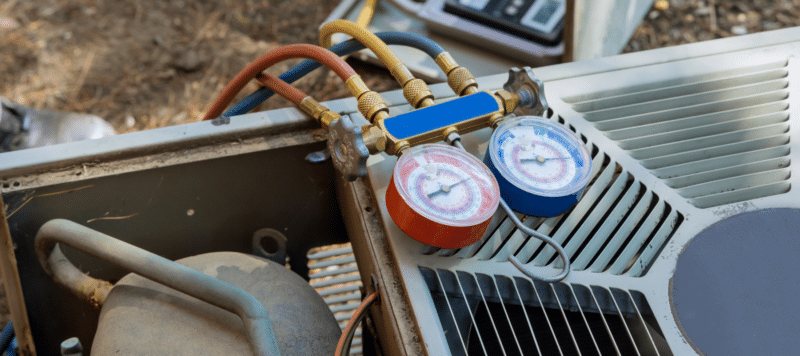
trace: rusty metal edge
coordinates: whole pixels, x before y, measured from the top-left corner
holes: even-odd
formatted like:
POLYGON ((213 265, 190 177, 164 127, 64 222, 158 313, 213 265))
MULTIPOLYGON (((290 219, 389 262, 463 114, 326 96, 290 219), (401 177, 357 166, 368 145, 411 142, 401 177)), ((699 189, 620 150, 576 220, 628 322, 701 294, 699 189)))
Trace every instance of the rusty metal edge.
POLYGON ((380 221, 378 205, 364 178, 351 182, 345 182, 337 175, 336 180, 337 196, 359 270, 366 293, 374 292, 374 287, 371 278, 375 276, 379 285, 381 296, 379 303, 369 311, 375 321, 374 325, 378 332, 380 346, 380 351, 387 355, 428 355, 421 342, 421 337, 415 324, 415 319, 410 310, 410 305, 399 281, 401 277, 391 256, 390 248, 380 221))
MULTIPOLYGON (((0 250, 0 272, 2 276, 5 292, 7 297, 19 349, 19 354, 27 356, 35 356, 36 352, 28 317, 20 280, 17 265, 13 244, 5 214, 4 209, 0 209, 0 250)), ((0 207, 3 206, 2 195, 0 195, 0 207)))

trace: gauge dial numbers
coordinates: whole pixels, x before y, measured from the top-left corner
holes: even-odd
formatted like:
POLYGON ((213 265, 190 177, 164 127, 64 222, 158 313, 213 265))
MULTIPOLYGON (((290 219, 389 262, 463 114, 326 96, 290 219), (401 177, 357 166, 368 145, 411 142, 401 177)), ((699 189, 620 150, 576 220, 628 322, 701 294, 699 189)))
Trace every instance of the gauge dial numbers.
POLYGON ((586 148, 576 135, 559 124, 543 118, 535 117, 521 117, 508 120, 497 128, 491 138, 485 161, 498 180, 503 195, 509 205, 515 210, 529 215, 542 216, 555 216, 571 207, 580 197, 588 181, 591 165, 591 158, 586 148))
POLYGON ((481 238, 499 203, 499 189, 493 175, 479 160, 467 153, 456 148, 440 144, 419 145, 406 151, 397 161, 386 195, 387 208, 394 222, 409 236, 425 244, 442 248, 457 248, 470 245, 481 238))

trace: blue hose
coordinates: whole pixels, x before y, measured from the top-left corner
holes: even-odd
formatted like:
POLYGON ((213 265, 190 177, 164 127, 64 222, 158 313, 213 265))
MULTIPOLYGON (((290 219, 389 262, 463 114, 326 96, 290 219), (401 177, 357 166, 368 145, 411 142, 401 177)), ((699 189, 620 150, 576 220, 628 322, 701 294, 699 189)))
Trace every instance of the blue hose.
POLYGON ((6 356, 17 356, 17 350, 18 346, 16 337, 14 337, 11 341, 7 349, 6 350, 6 356))
MULTIPOLYGON (((387 31, 374 34, 388 45, 400 45, 415 48, 421 50, 434 59, 445 50, 433 41, 423 36, 411 33, 387 31)), ((263 86, 235 105, 223 114, 223 117, 229 117, 246 113, 252 110, 259 105, 272 96, 275 92, 263 86)), ((291 68, 279 76, 280 79, 288 83, 292 83, 296 81, 322 65, 312 60, 306 60, 291 68)), ((332 46, 328 49, 340 56, 343 56, 364 49, 364 45, 354 39, 349 40, 332 46)))
POLYGON ((15 337, 15 332, 13 324, 10 320, 0 333, 0 355, 3 351, 7 351, 12 343, 12 340, 15 340, 14 335, 15 337))

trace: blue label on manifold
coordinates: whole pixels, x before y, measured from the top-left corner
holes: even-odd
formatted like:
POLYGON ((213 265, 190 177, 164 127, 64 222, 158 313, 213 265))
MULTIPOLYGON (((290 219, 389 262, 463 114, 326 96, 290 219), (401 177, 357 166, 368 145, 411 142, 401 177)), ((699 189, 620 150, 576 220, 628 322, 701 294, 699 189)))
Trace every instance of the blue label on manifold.
POLYGON ((399 139, 404 139, 438 129, 442 129, 469 119, 490 114, 499 110, 498 104, 491 94, 484 92, 479 92, 474 94, 403 114, 384 120, 384 124, 388 132, 393 136, 399 139))

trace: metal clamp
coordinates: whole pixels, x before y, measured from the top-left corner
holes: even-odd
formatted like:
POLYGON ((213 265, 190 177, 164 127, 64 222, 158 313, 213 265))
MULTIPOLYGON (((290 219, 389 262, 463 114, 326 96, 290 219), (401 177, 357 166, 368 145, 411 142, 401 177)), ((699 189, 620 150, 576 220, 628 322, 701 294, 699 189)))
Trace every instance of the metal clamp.
POLYGON ((544 87, 543 82, 536 77, 530 67, 527 66, 521 69, 514 67, 509 70, 509 78, 502 88, 517 95, 520 101, 518 109, 525 115, 531 115, 542 116, 549 108, 544 92, 544 87))
POLYGON ((348 116, 345 115, 334 121, 329 125, 328 140, 327 145, 332 158, 333 163, 336 168, 349 182, 367 175, 366 162, 369 155, 369 151, 363 139, 361 128, 354 125, 348 116))

